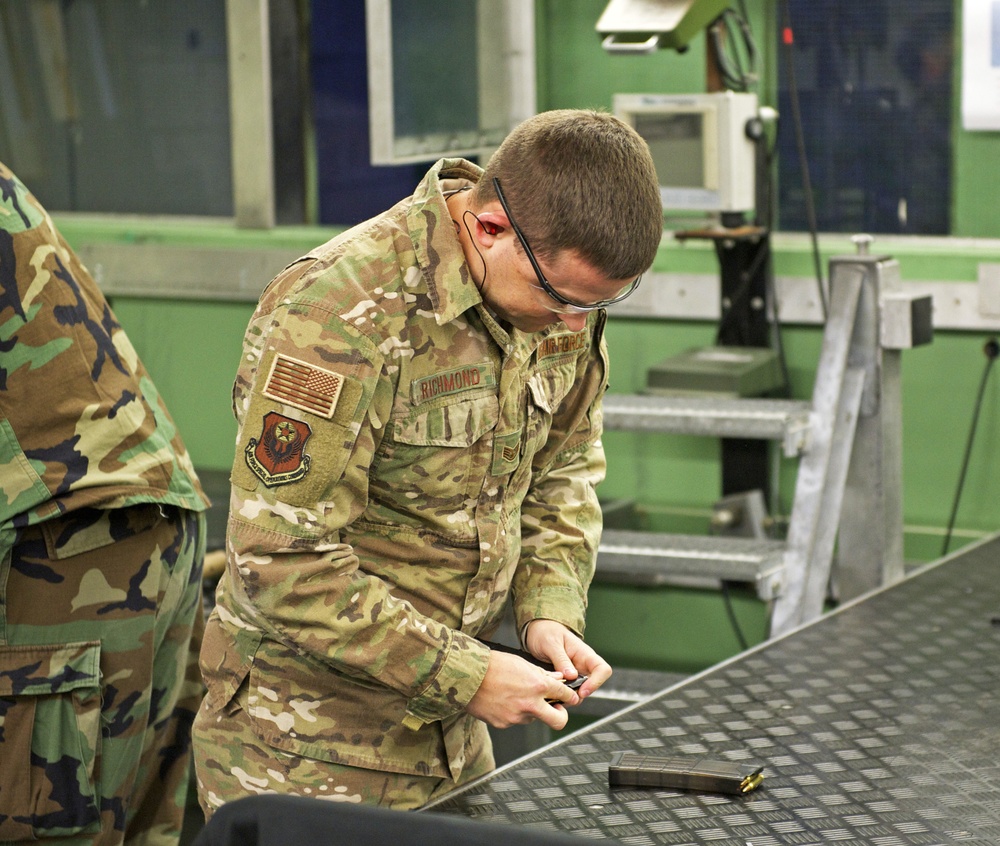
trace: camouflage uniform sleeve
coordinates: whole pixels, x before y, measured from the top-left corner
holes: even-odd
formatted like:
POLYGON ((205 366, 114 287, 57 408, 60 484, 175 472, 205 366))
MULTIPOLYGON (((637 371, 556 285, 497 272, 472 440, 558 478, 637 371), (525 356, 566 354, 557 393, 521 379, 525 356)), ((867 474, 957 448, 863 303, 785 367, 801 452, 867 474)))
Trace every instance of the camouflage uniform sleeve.
POLYGON ((232 481, 227 586, 233 613, 304 656, 350 678, 391 687, 407 699, 408 725, 413 727, 460 712, 476 692, 485 675, 489 652, 484 646, 433 619, 393 595, 377 560, 362 561, 345 536, 356 531, 368 500, 368 476, 392 408, 394 387, 391 340, 379 347, 344 320, 310 306, 283 304, 253 323, 234 395, 234 406, 240 425, 232 481))
POLYGON ((575 385, 561 404, 554 417, 547 444, 535 457, 533 484, 522 506, 522 559, 513 581, 515 615, 519 632, 533 619, 544 618, 559 621, 581 636, 584 630, 587 591, 593 576, 602 524, 596 488, 606 475, 606 459, 600 439, 603 427, 601 402, 608 383, 608 356, 603 331, 606 315, 602 311, 594 316, 592 341, 587 354, 578 358, 575 385))

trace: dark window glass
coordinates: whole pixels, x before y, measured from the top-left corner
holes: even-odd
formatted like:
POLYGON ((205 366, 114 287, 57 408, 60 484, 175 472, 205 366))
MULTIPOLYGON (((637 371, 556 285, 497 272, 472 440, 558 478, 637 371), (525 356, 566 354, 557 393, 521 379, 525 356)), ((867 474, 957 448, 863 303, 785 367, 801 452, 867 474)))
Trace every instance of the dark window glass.
MULTIPOLYGON (((933 0, 790 0, 789 9, 794 36, 794 69, 799 92, 804 138, 820 231, 925 234, 949 233, 954 4, 933 0)), ((797 231, 808 229, 803 179, 792 120, 787 50, 780 52, 779 114, 779 229, 797 231)))
POLYGON ((126 213, 225 215, 232 214, 232 196, 228 80, 224 0, 64 0, 60 2, 8 2, 0 2, 0 158, 20 176, 45 205, 52 209, 126 213))
POLYGON ((311 7, 311 71, 320 223, 339 225, 353 224, 379 213, 410 194, 426 170, 428 165, 372 166, 370 160, 365 13, 364 0, 341 0, 336 4, 313 0, 311 7))

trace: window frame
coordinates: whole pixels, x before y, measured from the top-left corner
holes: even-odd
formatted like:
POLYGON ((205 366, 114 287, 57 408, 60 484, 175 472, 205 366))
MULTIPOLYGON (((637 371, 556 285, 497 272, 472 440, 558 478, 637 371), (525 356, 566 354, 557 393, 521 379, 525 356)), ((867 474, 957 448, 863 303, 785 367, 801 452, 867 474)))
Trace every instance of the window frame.
POLYGON ((465 132, 460 137, 450 133, 397 137, 394 122, 396 92, 393 85, 392 48, 392 3, 407 0, 366 0, 366 24, 369 102, 370 154, 372 164, 389 165, 425 162, 445 157, 489 155, 514 126, 536 112, 535 79, 535 36, 533 0, 477 0, 479 27, 477 34, 478 80, 478 96, 481 112, 505 112, 506 119, 500 130, 474 138, 465 132), (499 3, 504 9, 500 37, 495 30, 495 19, 486 13, 499 3))

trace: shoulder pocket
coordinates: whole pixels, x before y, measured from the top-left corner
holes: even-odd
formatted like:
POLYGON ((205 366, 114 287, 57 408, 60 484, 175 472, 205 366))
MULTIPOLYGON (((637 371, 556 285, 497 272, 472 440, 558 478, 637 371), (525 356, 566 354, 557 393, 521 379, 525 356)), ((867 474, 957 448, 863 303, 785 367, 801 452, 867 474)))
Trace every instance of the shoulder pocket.
POLYGON ((333 486, 341 480, 362 428, 359 407, 363 399, 363 385, 358 380, 347 378, 344 382, 335 412, 330 418, 278 402, 262 393, 254 393, 241 426, 231 480, 236 487, 251 492, 264 488, 280 491, 277 498, 294 505, 309 506, 324 498, 333 486))
POLYGON ((100 830, 100 798, 94 782, 94 767, 100 751, 101 692, 100 687, 100 642, 85 642, 56 645, 0 646, 0 787, 4 813, 0 815, 0 840, 30 840, 93 833, 100 830))

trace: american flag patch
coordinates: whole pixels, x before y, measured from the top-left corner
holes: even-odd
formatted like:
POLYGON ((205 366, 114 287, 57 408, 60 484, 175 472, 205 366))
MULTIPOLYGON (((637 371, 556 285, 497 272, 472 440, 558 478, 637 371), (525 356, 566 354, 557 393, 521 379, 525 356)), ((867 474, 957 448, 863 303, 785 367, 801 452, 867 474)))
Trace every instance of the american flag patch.
POLYGON ((327 418, 332 418, 344 380, 341 375, 280 354, 278 354, 273 363, 263 391, 265 396, 290 406, 327 418))

